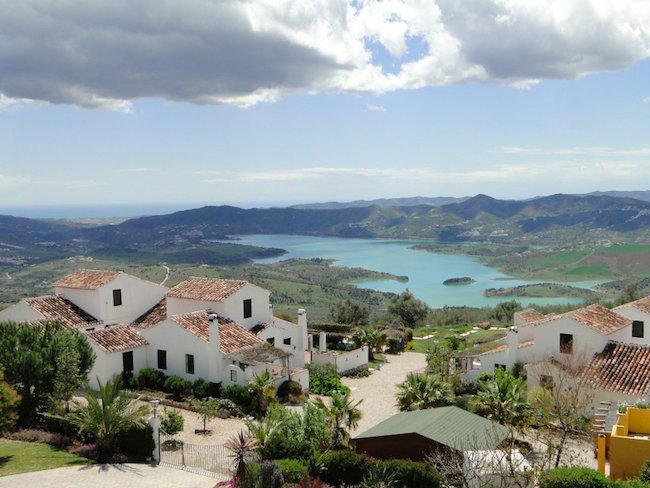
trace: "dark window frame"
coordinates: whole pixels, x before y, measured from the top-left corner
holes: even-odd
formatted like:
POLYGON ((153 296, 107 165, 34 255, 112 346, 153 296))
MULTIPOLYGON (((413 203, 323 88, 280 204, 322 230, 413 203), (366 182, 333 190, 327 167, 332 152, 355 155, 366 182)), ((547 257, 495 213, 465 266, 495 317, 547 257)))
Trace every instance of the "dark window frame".
POLYGON ((634 320, 632 322, 632 337, 637 338, 644 338, 644 321, 634 320))
POLYGON ((569 354, 573 354, 573 342, 574 336, 571 334, 560 333, 559 343, 560 353, 569 354))
POLYGON ((238 379, 237 376, 238 378, 237 370, 233 369, 231 369, 230 372, 230 381, 236 383, 237 383, 238 379))
POLYGON ((243 317, 244 319, 251 318, 252 316, 252 299, 248 298, 250 299, 244 299, 243 302, 243 317))
POLYGON ((270 337, 266 339, 266 341, 267 343, 273 346, 275 346, 275 337, 270 337))
POLYGON ((157 352, 157 365, 158 369, 163 370, 167 370, 167 351, 158 349, 157 352))
POLYGON ((134 370, 134 362, 133 351, 126 351, 122 353, 123 368, 123 372, 133 372, 134 370))
POLYGON ((288 346, 292 345, 291 338, 292 337, 288 337, 283 340, 284 345, 290 345, 288 346))
POLYGON ((186 369, 186 373, 189 374, 195 374, 195 359, 193 354, 186 354, 185 357, 186 369))
POLYGON ((123 303, 122 294, 122 290, 120 289, 113 289, 112 293, 113 295, 113 306, 121 306, 123 303))

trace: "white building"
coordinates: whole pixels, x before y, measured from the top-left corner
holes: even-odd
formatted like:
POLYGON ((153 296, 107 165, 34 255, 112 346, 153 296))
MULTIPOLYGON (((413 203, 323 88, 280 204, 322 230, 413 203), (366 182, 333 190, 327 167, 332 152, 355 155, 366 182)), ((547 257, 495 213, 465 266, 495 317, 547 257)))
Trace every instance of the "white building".
POLYGON ((57 321, 64 326, 85 334, 97 357, 89 378, 93 386, 123 372, 136 372, 145 367, 157 368, 169 375, 178 375, 191 380, 202 378, 210 382, 227 384, 244 384, 256 374, 266 370, 280 383, 287 379, 299 381, 304 389, 308 389, 308 372, 304 368, 308 349, 306 311, 299 309, 297 325, 274 317, 267 290, 242 280, 190 278, 171 289, 119 272, 79 270, 58 280, 54 285, 55 295, 24 299, 15 305, 0 312, 0 321, 30 322, 57 321))

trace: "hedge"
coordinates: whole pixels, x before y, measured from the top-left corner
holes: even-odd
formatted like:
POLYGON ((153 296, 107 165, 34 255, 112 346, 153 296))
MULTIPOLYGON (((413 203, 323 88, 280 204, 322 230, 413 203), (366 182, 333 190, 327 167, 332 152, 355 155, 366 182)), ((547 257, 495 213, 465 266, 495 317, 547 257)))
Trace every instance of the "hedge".
POLYGON ((599 472, 589 468, 583 467, 565 467, 563 468, 556 468, 541 474, 540 479, 540 488, 598 488, 611 486, 609 479, 599 472))

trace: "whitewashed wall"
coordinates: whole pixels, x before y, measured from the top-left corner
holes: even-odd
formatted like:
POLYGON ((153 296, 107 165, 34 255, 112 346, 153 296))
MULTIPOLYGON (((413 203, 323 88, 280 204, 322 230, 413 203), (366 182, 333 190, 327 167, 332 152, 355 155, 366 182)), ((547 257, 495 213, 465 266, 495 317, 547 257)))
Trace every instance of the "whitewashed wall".
MULTIPOLYGON (((169 319, 151 328, 142 330, 139 334, 149 342, 147 357, 148 367, 157 368, 157 353, 158 349, 167 351, 167 370, 162 370, 167 376, 176 375, 193 381, 199 378, 218 383, 222 378, 217 378, 209 373, 209 364, 210 344, 184 329, 173 321, 169 319), (186 373, 186 354, 194 354, 195 374, 186 373)), ((216 350, 213 354, 220 354, 216 350)))
POLYGON ((99 291, 97 290, 76 289, 68 288, 55 287, 55 295, 60 296, 69 300, 92 316, 101 321, 102 309, 99 291))
POLYGON ((4 321, 21 322, 35 320, 40 320, 44 318, 43 316, 32 308, 22 299, 20 302, 1 311, 0 312, 0 322, 4 321))
POLYGON ((632 327, 631 325, 612 334, 611 335, 611 340, 622 342, 638 344, 650 344, 650 315, 645 313, 631 305, 624 305, 620 307, 617 307, 614 311, 618 314, 630 320, 636 320, 644 322, 644 337, 640 338, 632 337, 632 327))
POLYGON ((362 346, 362 347, 348 352, 334 351, 326 352, 322 353, 314 351, 312 355, 312 363, 317 364, 330 364, 334 365, 338 373, 342 373, 368 364, 368 350, 367 346, 362 346))
POLYGON ((123 369, 123 353, 129 351, 133 351, 133 359, 134 373, 147 366, 147 353, 146 346, 112 353, 108 353, 91 340, 88 341, 96 355, 96 360, 88 376, 89 385, 96 390, 98 387, 98 378, 103 385, 109 380, 122 373, 123 369))

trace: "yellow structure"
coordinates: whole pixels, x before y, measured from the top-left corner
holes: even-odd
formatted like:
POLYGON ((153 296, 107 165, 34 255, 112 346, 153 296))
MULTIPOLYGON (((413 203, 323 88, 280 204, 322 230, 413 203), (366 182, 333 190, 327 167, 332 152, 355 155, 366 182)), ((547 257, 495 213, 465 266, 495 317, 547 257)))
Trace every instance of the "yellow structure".
POLYGON ((616 425, 612 428, 609 453, 610 467, 610 479, 628 479, 637 477, 640 467, 650 458, 650 409, 644 409, 633 407, 628 407, 625 413, 618 413, 616 425))

